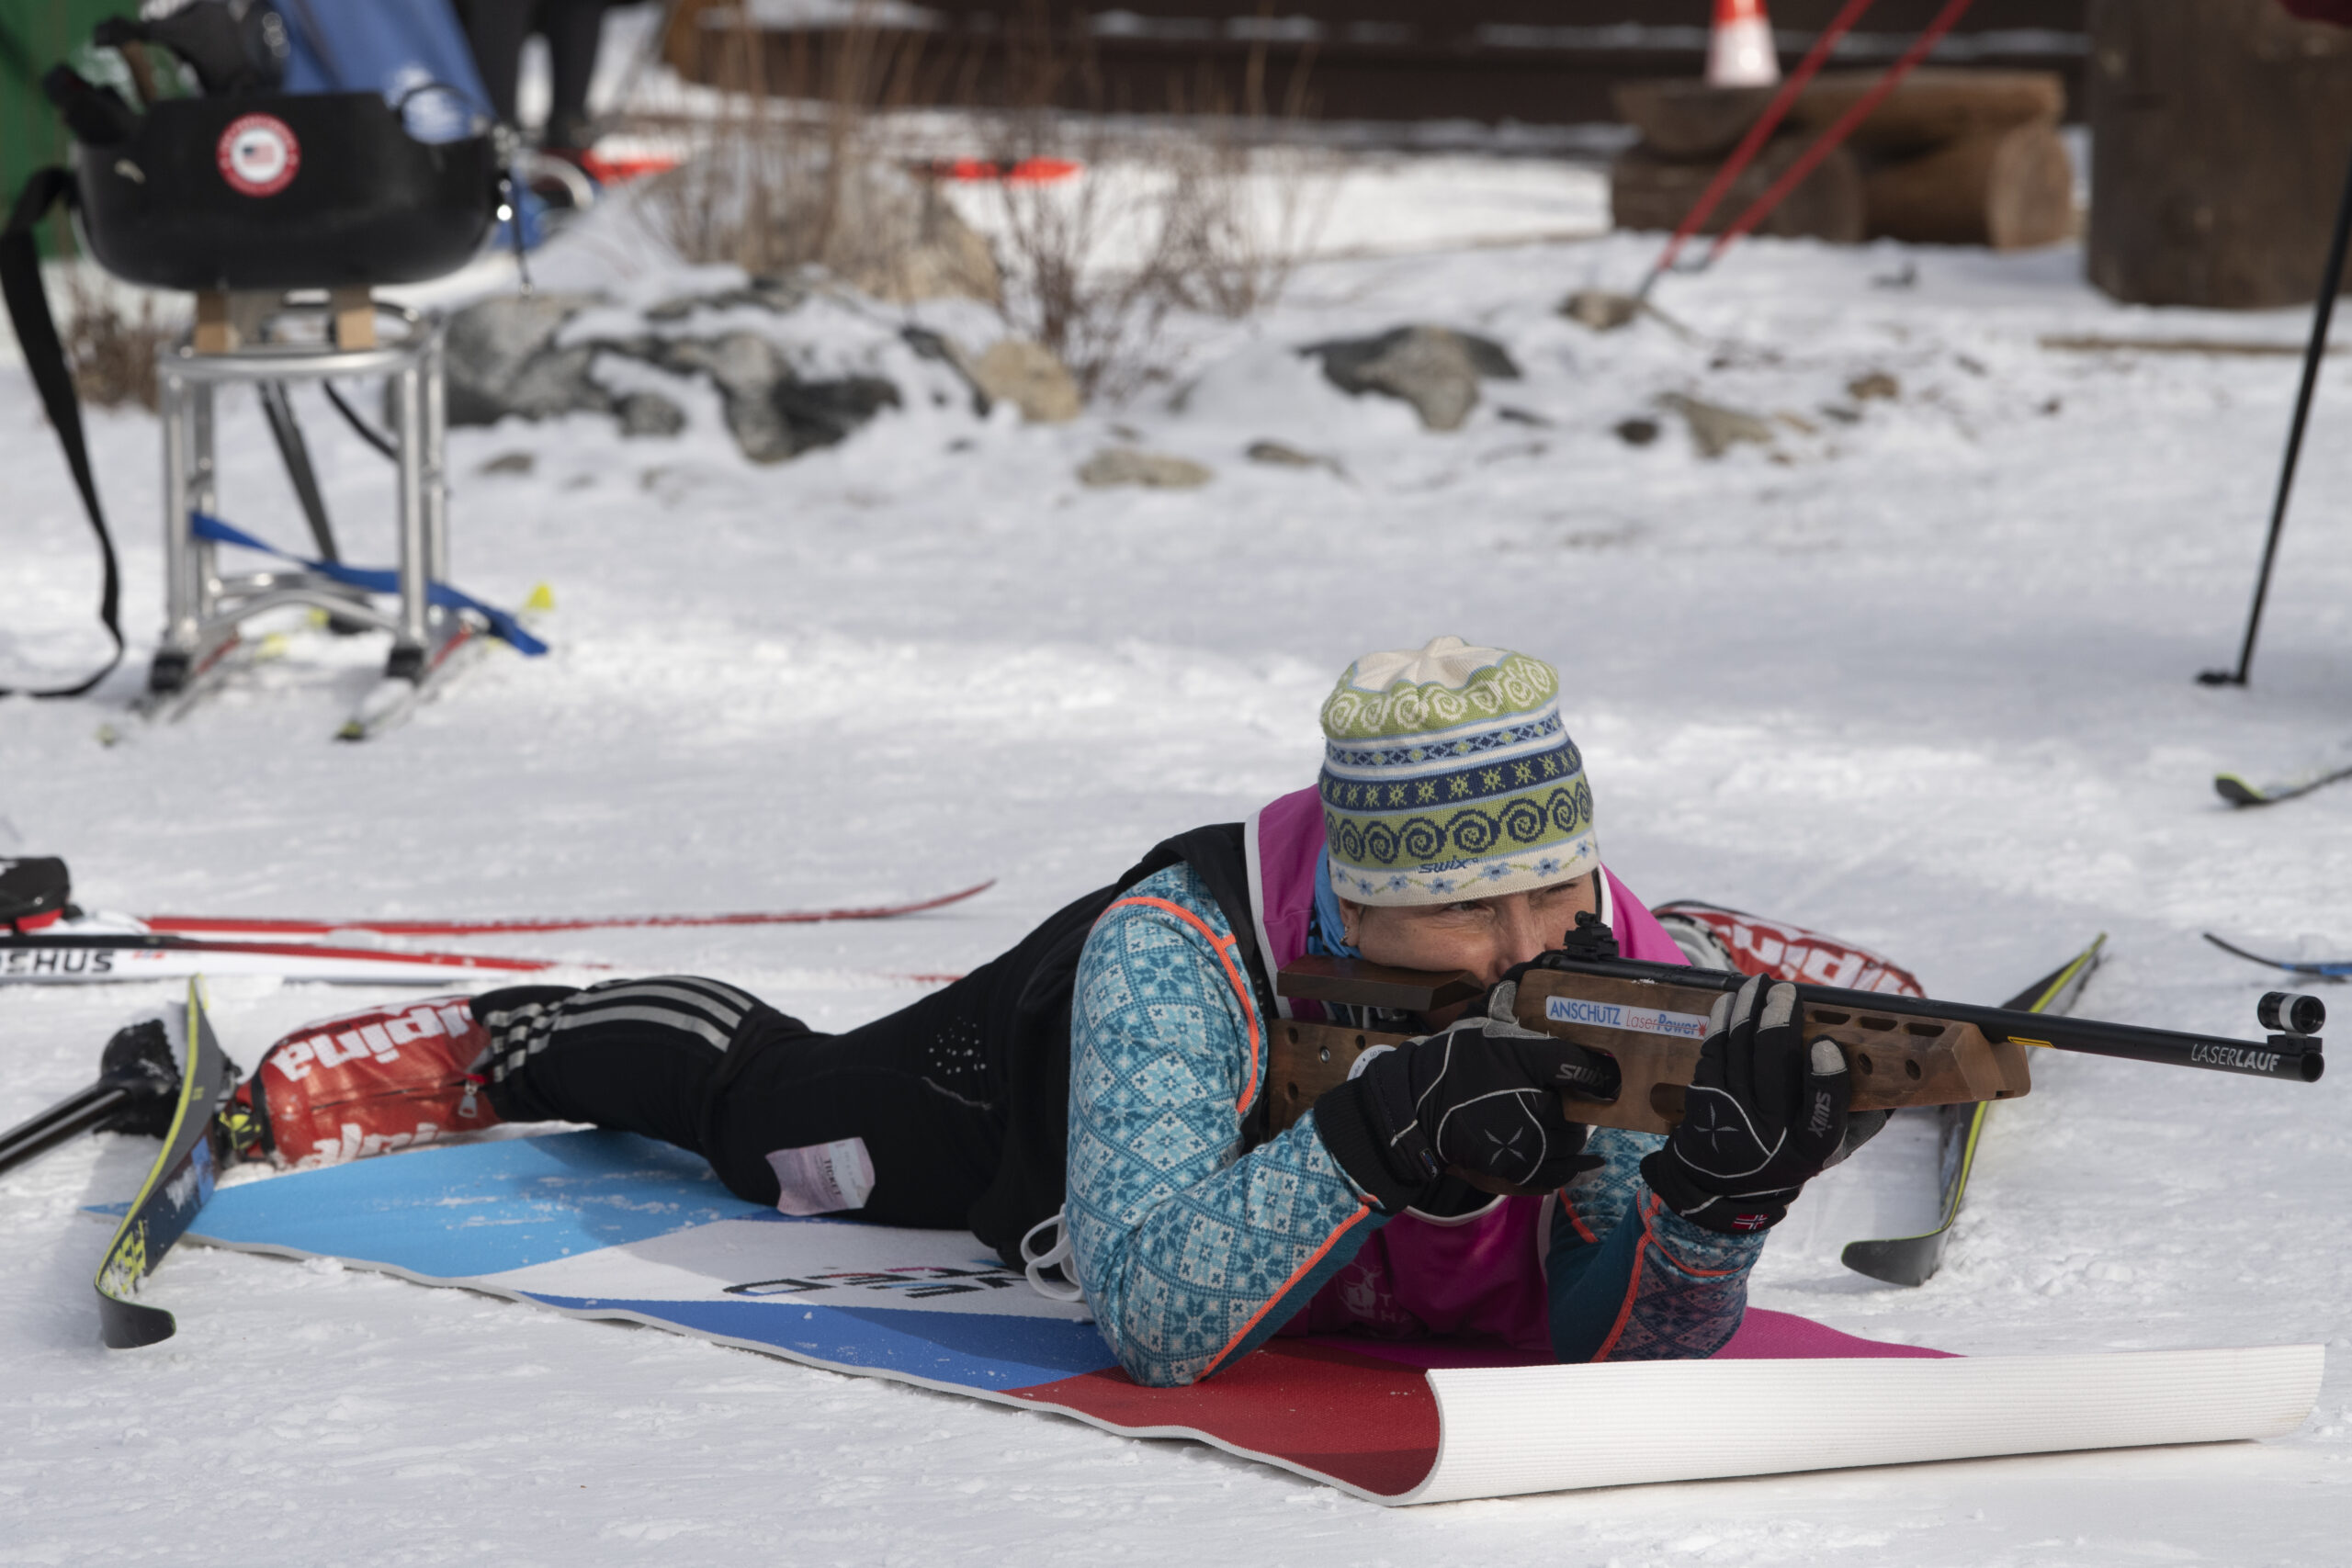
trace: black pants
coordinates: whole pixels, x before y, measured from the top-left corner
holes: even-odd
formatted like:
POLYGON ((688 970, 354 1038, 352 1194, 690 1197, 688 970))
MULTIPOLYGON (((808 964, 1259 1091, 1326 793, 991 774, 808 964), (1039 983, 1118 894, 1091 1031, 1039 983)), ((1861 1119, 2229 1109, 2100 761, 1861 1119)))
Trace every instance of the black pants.
POLYGON ((510 125, 515 121, 519 62, 525 38, 535 30, 546 35, 550 50, 552 100, 544 140, 552 148, 578 149, 587 128, 586 103, 608 0, 466 0, 458 8, 496 117, 510 125))
POLYGON ((685 976, 609 982, 584 989, 536 985, 488 992, 473 999, 473 1013, 493 1038, 485 1070, 492 1105, 508 1121, 566 1120, 638 1133, 699 1154, 735 1194, 761 1204, 775 1202, 780 1188, 767 1154, 860 1137, 875 1168, 876 1184, 859 1216, 880 1224, 961 1229, 1002 1158, 1007 1116, 1005 1064, 1016 1004, 1042 948, 1057 935, 1049 924, 999 959, 899 1011, 846 1033, 823 1035, 724 982, 685 976))

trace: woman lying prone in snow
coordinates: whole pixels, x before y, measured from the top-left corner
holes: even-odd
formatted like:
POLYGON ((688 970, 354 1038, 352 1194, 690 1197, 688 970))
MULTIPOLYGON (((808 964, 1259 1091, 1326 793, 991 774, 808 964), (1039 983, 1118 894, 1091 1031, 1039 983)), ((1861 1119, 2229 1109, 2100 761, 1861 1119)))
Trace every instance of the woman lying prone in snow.
POLYGON ((1727 1342, 1744 1314, 1747 1275, 1795 1191, 1837 1154, 1847 1127, 1844 1063, 1812 1062, 1790 1021, 1790 988, 1753 982, 1715 1020, 1689 1118, 1668 1138, 1571 1124, 1554 1089, 1585 1059, 1577 1046, 1523 1030, 1510 1016, 1516 971, 1594 913, 1630 958, 1683 963, 1675 941, 1600 861, 1582 761, 1559 716, 1556 671, 1538 659, 1441 637, 1421 650, 1374 653, 1351 665, 1324 707, 1325 762, 1317 786, 1272 801, 1245 823, 1204 827, 1160 843, 1115 884, 1071 903, 1000 958, 897 1013, 840 1035, 822 1035, 729 985, 691 976, 496 990, 472 999, 472 1077, 497 1119, 589 1122, 657 1137, 703 1156, 733 1192, 792 1213, 841 1213, 894 1226, 969 1228, 1012 1264, 1027 1250, 1041 1289, 1083 1291, 1106 1341, 1137 1382, 1166 1386, 1209 1377, 1279 1332, 1476 1337, 1571 1361, 1707 1357, 1727 1342), (1310 953, 1476 975, 1495 988, 1483 1005, 1413 1020, 1351 1018, 1420 1037, 1371 1053, 1291 1127, 1269 1129, 1267 1022, 1312 1005, 1278 1000, 1269 976, 1310 953))

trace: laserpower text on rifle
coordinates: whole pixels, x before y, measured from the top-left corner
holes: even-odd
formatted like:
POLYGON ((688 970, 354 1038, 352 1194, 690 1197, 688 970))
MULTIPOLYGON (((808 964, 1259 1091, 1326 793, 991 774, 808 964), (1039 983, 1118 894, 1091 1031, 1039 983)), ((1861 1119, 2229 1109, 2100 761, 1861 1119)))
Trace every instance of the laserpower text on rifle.
MULTIPOLYGON (((1853 1077, 1850 1108, 1864 1111, 2016 1099, 2030 1090, 2028 1046, 2311 1083, 2322 1077, 2324 1008, 2317 998, 2274 991, 2256 1007, 2267 1039, 2245 1041, 2067 1017, 1797 984, 1801 1025, 1806 1040, 1829 1039, 1842 1048, 1853 1077)), ((1594 1125, 1664 1134, 1679 1122, 1715 998, 1744 985, 1748 976, 1555 950, 1540 957, 1520 980, 1516 1012, 1521 1023, 1610 1055, 1621 1069, 1617 1094, 1607 1100, 1563 1089, 1562 1098, 1570 1119, 1594 1125)), ((1299 999, 1421 1012, 1483 994, 1474 976, 1396 969, 1340 958, 1309 957, 1283 968, 1275 983, 1279 994, 1299 999)), ((1321 1023, 1276 1020, 1270 1055, 1271 1112, 1277 1129, 1304 1111, 1318 1093, 1343 1079, 1355 1056, 1372 1045, 1399 1043, 1408 1036, 1321 1023)))

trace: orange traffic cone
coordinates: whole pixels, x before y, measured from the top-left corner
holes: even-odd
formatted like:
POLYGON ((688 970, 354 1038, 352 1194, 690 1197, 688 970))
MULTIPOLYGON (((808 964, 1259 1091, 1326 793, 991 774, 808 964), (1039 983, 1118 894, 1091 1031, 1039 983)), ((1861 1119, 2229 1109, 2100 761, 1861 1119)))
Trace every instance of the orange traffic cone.
POLYGON ((1707 84, 1715 86, 1760 86, 1776 85, 1781 78, 1771 28, 1763 0, 1716 0, 1706 75, 1707 84))

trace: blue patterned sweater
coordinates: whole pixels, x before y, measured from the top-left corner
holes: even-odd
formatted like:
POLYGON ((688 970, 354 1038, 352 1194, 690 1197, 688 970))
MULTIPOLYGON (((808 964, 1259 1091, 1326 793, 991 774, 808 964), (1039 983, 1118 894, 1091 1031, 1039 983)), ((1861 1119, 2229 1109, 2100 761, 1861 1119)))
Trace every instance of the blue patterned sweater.
MULTIPOLYGON (((1220 909, 1190 867, 1179 864, 1137 884, 1094 928, 1080 959, 1072 1010, 1067 1218, 1078 1274, 1106 1340, 1130 1375, 1145 1385, 1182 1385, 1216 1372, 1272 1337, 1387 1221, 1332 1160, 1310 1115, 1244 1155, 1242 1119, 1263 1088, 1265 1043, 1220 909)), ((1764 1237, 1718 1235, 1663 1211, 1636 1168, 1657 1137, 1601 1130, 1589 1146, 1608 1162, 1559 1194, 1544 1264, 1553 1350, 1565 1362, 1707 1357, 1728 1340, 1745 1313, 1746 1278, 1764 1237)))

